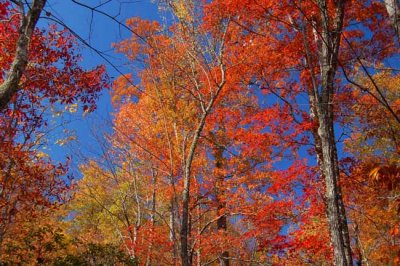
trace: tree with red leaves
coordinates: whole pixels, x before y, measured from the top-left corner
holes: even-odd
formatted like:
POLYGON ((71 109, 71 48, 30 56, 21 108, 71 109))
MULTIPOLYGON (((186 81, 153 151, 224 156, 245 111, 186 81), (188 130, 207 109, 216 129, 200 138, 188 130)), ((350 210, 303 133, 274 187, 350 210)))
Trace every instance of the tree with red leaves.
POLYGON ((52 113, 52 108, 56 109, 62 106, 75 104, 80 106, 83 112, 92 112, 96 106, 96 100, 101 90, 108 87, 104 67, 100 66, 92 70, 86 70, 79 66, 81 58, 77 50, 77 44, 75 40, 67 31, 51 26, 46 30, 35 28, 35 24, 40 12, 35 9, 40 9, 45 1, 34 1, 27 14, 22 13, 6 1, 0 1, 0 49, 3 53, 0 57, 1 82, 0 143, 1 158, 0 169, 0 249, 2 254, 8 241, 17 233, 17 228, 30 218, 39 216, 49 210, 56 209, 60 203, 64 202, 69 183, 66 177, 68 165, 55 165, 40 148, 46 141, 44 132, 48 130, 48 120, 52 113))

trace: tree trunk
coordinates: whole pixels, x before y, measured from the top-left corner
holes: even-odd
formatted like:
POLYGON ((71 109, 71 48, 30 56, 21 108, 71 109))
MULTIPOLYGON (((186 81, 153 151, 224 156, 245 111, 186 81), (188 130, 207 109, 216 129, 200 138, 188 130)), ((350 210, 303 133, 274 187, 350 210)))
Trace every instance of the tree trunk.
MULTIPOLYGON (((191 162, 185 166, 184 185, 182 199, 182 217, 180 235, 181 249, 180 247, 181 256, 181 260, 182 266, 190 266, 191 264, 189 256, 189 241, 188 237, 189 233, 189 212, 190 190, 190 170, 191 162)), ((194 148, 193 151, 194 154, 194 148)))
POLYGON ((365 255, 364 249, 362 245, 358 223, 356 220, 354 223, 354 231, 356 243, 358 251, 358 260, 357 265, 362 265, 369 266, 369 262, 367 257, 365 255))
POLYGON ((156 207, 156 196, 157 176, 156 169, 152 168, 152 198, 151 203, 152 205, 150 217, 151 227, 151 238, 149 243, 147 256, 146 261, 146 266, 150 266, 152 264, 151 255, 153 246, 153 242, 154 234, 153 236, 155 223, 156 207))
MULTIPOLYGON (((230 265, 229 260, 229 252, 225 250, 225 251, 222 252, 220 256, 220 266, 228 266, 230 265)), ((226 216, 221 216, 217 221, 217 228, 218 230, 222 230, 226 231, 227 229, 227 221, 226 216)), ((222 209, 218 208, 218 212, 219 211, 222 209)))
MULTIPOLYGON (((225 232, 227 231, 227 221, 226 217, 223 212, 225 212, 226 205, 223 198, 224 194, 224 176, 219 173, 217 173, 215 186, 214 191, 217 207, 217 215, 221 215, 220 216, 217 221, 217 230, 219 231, 221 230, 225 232)), ((222 170, 223 166, 223 154, 224 148, 218 145, 218 141, 216 140, 214 134, 211 135, 215 142, 214 149, 215 166, 217 170, 222 170)), ((219 255, 220 266, 230 266, 229 259, 229 252, 225 250, 219 255)))
MULTIPOLYGON (((221 73, 221 81, 218 85, 214 95, 213 94, 207 106, 204 110, 200 118, 198 125, 194 134, 188 154, 184 167, 184 174, 182 200, 182 208, 181 229, 180 233, 181 247, 181 256, 182 266, 190 266, 191 264, 190 258, 189 241, 188 237, 189 235, 189 209, 190 193, 191 171, 192 164, 195 154, 199 139, 205 125, 208 116, 218 96, 225 84, 225 69, 223 65, 221 59, 220 63, 221 73)), ((222 50, 220 53, 222 54, 222 50)))
POLYGON ((200 200, 198 197, 198 199, 199 205, 198 203, 196 210, 197 208, 197 221, 198 219, 197 226, 197 234, 199 238, 198 241, 198 247, 196 251, 197 257, 197 266, 201 266, 201 240, 202 226, 201 211, 201 207, 200 200))
POLYGON ((351 266, 352 262, 349 237, 345 211, 342 199, 339 180, 339 169, 337 163, 337 157, 333 126, 333 122, 330 117, 332 112, 328 110, 332 108, 323 108, 320 112, 318 134, 321 140, 322 148, 322 157, 321 171, 325 179, 326 193, 326 205, 328 220, 330 228, 331 240, 334 249, 335 265, 347 265, 351 266))
POLYGON ((389 18, 391 24, 394 29, 398 39, 399 42, 400 40, 400 7, 399 0, 384 0, 385 5, 389 18))
POLYGON ((173 261, 175 266, 177 263, 178 253, 178 249, 176 235, 175 223, 176 215, 175 217, 176 211, 176 203, 175 205, 176 198, 175 194, 174 194, 171 199, 170 208, 170 239, 173 245, 172 247, 173 251, 173 261))
POLYGON ((321 81, 321 87, 313 87, 313 100, 316 105, 316 114, 319 125, 317 133, 318 142, 321 146, 319 167, 325 180, 326 194, 326 208, 334 253, 335 265, 342 266, 352 266, 352 260, 350 240, 345 209, 342 197, 340 182, 340 175, 335 137, 334 132, 334 124, 333 101, 335 78, 338 61, 341 35, 343 27, 344 9, 345 11, 344 1, 336 1, 334 9, 334 17, 330 18, 328 10, 328 6, 325 0, 318 0, 318 4, 320 11, 321 28, 320 37, 319 57, 321 81))

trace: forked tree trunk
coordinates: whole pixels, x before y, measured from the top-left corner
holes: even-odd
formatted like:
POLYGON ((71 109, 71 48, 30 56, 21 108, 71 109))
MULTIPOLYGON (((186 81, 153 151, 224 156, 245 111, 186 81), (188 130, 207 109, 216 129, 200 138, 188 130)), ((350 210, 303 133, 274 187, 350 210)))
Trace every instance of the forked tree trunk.
POLYGON ((321 80, 321 84, 317 85, 314 79, 313 90, 309 93, 311 108, 310 113, 313 115, 318 123, 318 130, 314 134, 318 163, 322 176, 325 181, 325 190, 326 209, 334 255, 335 266, 352 266, 352 260, 350 240, 345 209, 342 196, 340 181, 340 175, 334 129, 333 97, 335 88, 335 78, 338 61, 339 50, 345 9, 344 2, 346 1, 340 0, 335 2, 334 18, 330 16, 326 0, 318 0, 318 4, 320 11, 320 23, 321 23, 319 36, 320 40, 319 44, 319 59, 321 80))
POLYGON ((226 81, 225 78, 225 71, 221 60, 221 82, 219 83, 215 92, 208 103, 201 116, 199 121, 190 146, 187 158, 185 161, 184 172, 183 188, 182 197, 182 214, 180 235, 181 245, 181 250, 180 248, 181 256, 182 266, 191 266, 191 256, 189 248, 189 232, 190 234, 189 221, 190 214, 189 212, 190 194, 191 174, 191 170, 192 164, 200 137, 206 122, 206 120, 213 107, 216 100, 220 92, 224 86, 226 81))
MULTIPOLYGON (((189 241, 189 237, 191 232, 190 225, 190 212, 189 208, 191 196, 190 191, 192 175, 191 171, 193 162, 200 137, 201 134, 205 126, 207 117, 208 117, 220 92, 224 86, 226 81, 225 71, 226 71, 223 59, 225 35, 227 30, 227 26, 222 33, 219 47, 208 47, 210 51, 205 50, 205 48, 200 46, 196 41, 197 35, 198 33, 194 30, 196 26, 194 22, 195 6, 192 0, 188 0, 184 1, 181 1, 177 4, 170 0, 169 3, 179 20, 187 20, 180 23, 181 31, 186 32, 182 35, 189 35, 190 39, 190 45, 194 51, 203 50, 205 55, 211 51, 216 52, 216 63, 220 70, 220 81, 215 80, 215 84, 209 84, 209 88, 210 94, 208 100, 204 101, 208 96, 202 95, 199 97, 204 99, 199 102, 201 109, 201 114, 197 123, 190 142, 190 146, 188 152, 184 155, 183 176, 182 209, 180 236, 180 248, 181 262, 182 266, 188 266, 192 264, 192 254, 189 241), (217 52, 212 49, 216 48, 217 52)), ((192 57, 197 53, 194 53, 189 59, 195 67, 199 62, 192 57)), ((196 89, 194 94, 200 93, 198 85, 200 83, 196 80, 193 84, 196 89)), ((193 75, 193 79, 197 80, 197 74, 192 73, 189 75, 193 75)), ((203 69, 203 65, 199 67, 203 69)))

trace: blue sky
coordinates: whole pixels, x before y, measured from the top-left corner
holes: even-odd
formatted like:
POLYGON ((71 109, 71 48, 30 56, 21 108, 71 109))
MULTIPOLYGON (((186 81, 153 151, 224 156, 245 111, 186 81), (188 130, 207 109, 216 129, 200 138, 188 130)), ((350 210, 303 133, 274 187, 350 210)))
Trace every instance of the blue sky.
MULTIPOLYGON (((97 133, 111 129, 112 109, 109 92, 105 90, 97 103, 98 107, 95 112, 84 117, 80 113, 68 114, 61 119, 56 119, 55 124, 63 123, 64 125, 52 133, 46 152, 56 161, 65 161, 66 155, 72 155, 75 167, 80 161, 79 156, 76 155, 81 152, 92 156, 100 150, 94 137, 92 132, 97 133), (65 134, 64 130, 68 130, 70 134, 75 134, 77 137, 77 142, 72 143, 71 145, 61 146, 54 144, 57 139, 65 138, 65 134)), ((49 0, 44 11, 51 13, 51 16, 61 20, 70 28, 94 47, 98 50, 106 52, 108 59, 124 73, 128 73, 129 69, 123 66, 126 63, 124 57, 115 53, 112 49, 112 44, 120 41, 130 36, 130 32, 124 29, 111 19, 101 14, 94 12, 73 2, 72 0, 49 0)), ((146 19, 155 20, 159 19, 156 3, 149 0, 138 1, 130 0, 78 0, 80 2, 93 7, 103 3, 106 3, 98 9, 116 18, 119 22, 125 22, 128 18, 137 16, 146 19)), ((101 64, 106 65, 108 74, 112 80, 119 75, 107 62, 87 46, 81 44, 81 53, 83 56, 82 66, 89 69, 101 64)), ((39 27, 47 27, 48 20, 42 18, 39 23, 39 27)))

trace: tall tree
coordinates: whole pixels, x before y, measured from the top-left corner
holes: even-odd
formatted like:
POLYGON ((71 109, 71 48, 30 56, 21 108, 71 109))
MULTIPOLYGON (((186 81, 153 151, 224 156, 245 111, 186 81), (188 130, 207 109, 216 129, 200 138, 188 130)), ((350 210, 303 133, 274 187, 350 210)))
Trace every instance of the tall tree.
MULTIPOLYGON (((313 83, 313 87, 310 89, 309 98, 311 108, 310 113, 318 122, 317 134, 313 134, 315 139, 318 164, 325 180, 326 188, 327 212, 331 236, 331 241, 333 245, 336 265, 352 265, 352 259, 345 207, 343 201, 340 183, 340 174, 334 129, 334 121, 333 98, 335 90, 335 76, 337 71, 340 45, 344 22, 345 5, 345 1, 336 1, 331 9, 328 6, 328 2, 322 0, 317 2, 320 10, 318 20, 321 26, 316 29, 320 35, 319 47, 317 47, 319 56, 321 81, 320 85, 313 83)), ((308 50, 306 52, 307 59, 311 57, 308 50)))
MULTIPOLYGON (((179 21, 175 26, 173 38, 165 39, 165 49, 170 49, 171 53, 161 52, 158 48, 159 44, 155 43, 150 39, 149 47, 144 48, 148 51, 148 64, 153 67, 158 67, 157 71, 172 71, 165 67, 176 68, 178 79, 172 81, 176 91, 172 94, 180 94, 182 99, 193 102, 188 105, 196 112, 189 123, 190 127, 186 128, 183 134, 183 148, 180 155, 184 163, 181 167, 183 172, 182 210, 180 226, 180 249, 182 265, 191 265, 189 233, 190 229, 189 212, 191 184, 193 178, 192 165, 196 154, 199 141, 208 117, 212 111, 215 103, 226 82, 226 64, 224 60, 225 48, 225 35, 229 22, 220 22, 219 31, 214 33, 214 36, 208 36, 198 28, 201 15, 192 2, 174 1, 170 4, 179 21), (171 63, 178 67, 172 67, 171 63)), ((120 45, 120 50, 132 53, 132 46, 138 41, 132 40, 130 44, 126 43, 120 45)))
POLYGON ((394 37, 390 31, 384 4, 375 2, 359 3, 344 1, 290 1, 284 2, 264 1, 260 3, 249 1, 243 6, 234 1, 221 2, 215 0, 210 6, 210 17, 225 13, 230 14, 233 22, 242 27, 241 43, 244 49, 250 49, 256 54, 253 59, 255 63, 252 69, 241 70, 248 78, 249 84, 257 86, 272 96, 277 97, 293 116, 296 124, 303 125, 303 131, 299 131, 297 136, 309 132, 314 140, 314 149, 321 176, 325 181, 325 200, 335 261, 336 265, 352 265, 352 259, 346 213, 341 190, 339 161, 335 134, 335 124, 340 114, 336 106, 340 105, 340 99, 344 99, 348 87, 342 83, 340 78, 350 78, 337 70, 341 68, 348 74, 348 69, 362 63, 361 55, 370 60, 381 60, 394 54, 394 37), (380 16, 368 17, 363 15, 366 9, 380 16), (377 38, 372 38, 366 33, 367 29, 372 31, 377 38), (354 21, 360 22, 361 27, 352 27, 354 21), (308 101, 301 100, 300 95, 306 96, 308 101))
MULTIPOLYGON (((95 101, 101 89, 107 87, 104 68, 100 66, 92 70, 86 70, 79 66, 80 56, 77 52, 77 45, 75 39, 64 30, 60 30, 53 26, 46 30, 40 30, 34 27, 34 22, 39 3, 44 1, 34 1, 26 15, 13 9, 6 2, 2 1, 1 5, 0 40, 0 49, 4 52, 0 58, 2 88, 6 91, 5 96, 7 100, 1 102, 0 121, 0 148, 2 156, 0 167, 0 211, 1 215, 0 236, 0 249, 5 248, 9 240, 18 232, 15 228, 29 224, 30 215, 35 216, 45 215, 49 210, 54 210, 64 199, 65 193, 68 188, 68 180, 66 176, 68 165, 58 164, 49 159, 42 148, 48 143, 46 139, 51 128, 51 118, 55 109, 62 107, 64 111, 80 105, 82 111, 93 111, 96 107, 95 101), (27 56, 16 60, 15 53, 21 53, 17 56, 27 56), (19 27, 20 16, 24 16, 21 21, 23 25, 19 27), (13 70, 7 72, 11 64, 13 70), (29 44, 29 57, 26 50, 29 44), (20 45, 24 46, 16 49, 20 45)), ((26 231, 21 231, 17 238, 22 240, 26 231)))

